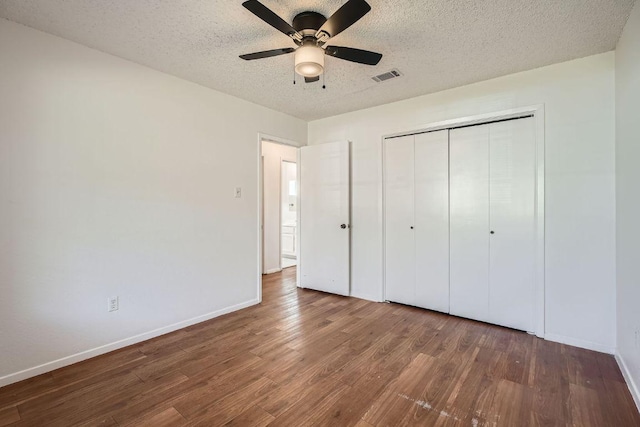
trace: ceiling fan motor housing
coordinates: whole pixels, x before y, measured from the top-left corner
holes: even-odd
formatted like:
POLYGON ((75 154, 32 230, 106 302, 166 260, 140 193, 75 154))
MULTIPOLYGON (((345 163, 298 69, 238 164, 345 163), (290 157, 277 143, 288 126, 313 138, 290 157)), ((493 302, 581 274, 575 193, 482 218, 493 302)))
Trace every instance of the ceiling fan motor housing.
POLYGON ((322 26, 327 20, 322 14, 315 12, 309 11, 305 11, 295 16, 292 23, 293 28, 304 36, 310 35, 314 35, 322 26), (314 31, 310 34, 305 34, 305 30, 311 30, 314 31))

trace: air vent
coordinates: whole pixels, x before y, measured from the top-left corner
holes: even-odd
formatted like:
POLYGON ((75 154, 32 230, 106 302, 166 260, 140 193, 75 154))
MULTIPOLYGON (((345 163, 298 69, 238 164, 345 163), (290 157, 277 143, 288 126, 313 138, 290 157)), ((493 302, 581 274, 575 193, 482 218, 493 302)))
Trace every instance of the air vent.
POLYGON ((402 74, 396 69, 391 70, 391 71, 372 77, 373 80, 379 83, 385 81, 395 78, 400 77, 402 74))

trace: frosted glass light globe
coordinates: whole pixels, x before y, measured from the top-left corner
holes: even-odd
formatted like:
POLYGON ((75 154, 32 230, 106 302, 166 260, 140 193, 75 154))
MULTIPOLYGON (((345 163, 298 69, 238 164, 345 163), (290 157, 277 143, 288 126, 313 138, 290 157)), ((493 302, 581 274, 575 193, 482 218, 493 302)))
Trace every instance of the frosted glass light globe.
POLYGON ((300 46, 295 52, 295 71, 299 74, 306 77, 315 77, 321 75, 324 69, 324 52, 322 48, 315 46, 300 46))

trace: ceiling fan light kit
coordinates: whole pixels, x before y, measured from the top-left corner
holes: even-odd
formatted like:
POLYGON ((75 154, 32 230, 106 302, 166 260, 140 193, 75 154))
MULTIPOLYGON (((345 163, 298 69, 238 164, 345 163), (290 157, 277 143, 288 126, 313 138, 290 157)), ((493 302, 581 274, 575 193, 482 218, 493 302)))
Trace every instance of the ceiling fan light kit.
POLYGON ((324 55, 325 53, 323 49, 316 46, 308 45, 299 47, 295 52, 295 71, 300 75, 306 77, 316 77, 322 74, 324 70, 324 55))
POLYGON ((295 52, 295 72, 304 77, 307 83, 318 81, 320 75, 324 74, 324 56, 328 55, 348 61, 369 65, 377 65, 381 58, 382 54, 359 49, 337 46, 326 46, 327 41, 351 26, 372 9, 365 0, 349 0, 328 19, 316 12, 309 11, 298 14, 293 20, 292 26, 257 0, 244 1, 243 6, 255 15, 290 38, 299 47, 276 49, 248 54, 240 55, 243 60, 252 60, 266 58, 295 52))

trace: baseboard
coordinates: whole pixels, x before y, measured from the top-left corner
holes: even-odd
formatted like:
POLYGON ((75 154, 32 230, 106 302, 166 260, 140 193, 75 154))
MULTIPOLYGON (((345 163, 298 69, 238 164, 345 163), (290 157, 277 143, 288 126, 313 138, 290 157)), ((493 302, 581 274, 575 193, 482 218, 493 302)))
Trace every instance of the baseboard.
POLYGON ((283 270, 280 268, 276 268, 272 269, 266 270, 265 274, 271 274, 280 272, 283 270))
POLYGON ((65 357, 14 373, 0 377, 0 387, 24 380, 66 366, 94 357, 135 344, 199 323, 215 318, 228 313, 259 304, 259 299, 254 299, 199 316, 164 327, 127 338, 65 357))
POLYGON ((376 296, 364 293, 352 292, 351 293, 350 297, 354 297, 356 298, 374 302, 383 302, 380 298, 380 297, 376 295, 376 296))
POLYGON ((624 360, 620 354, 616 350, 615 358, 625 380, 639 412, 640 412, 640 391, 631 374, 624 360))
POLYGON ((610 354, 615 354, 615 349, 601 344, 575 338, 563 336, 555 334, 545 333, 544 335, 544 339, 551 341, 595 351, 610 354))

